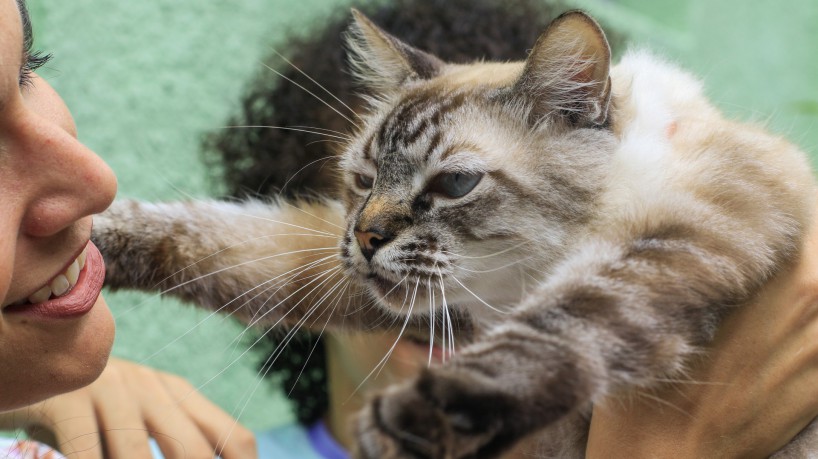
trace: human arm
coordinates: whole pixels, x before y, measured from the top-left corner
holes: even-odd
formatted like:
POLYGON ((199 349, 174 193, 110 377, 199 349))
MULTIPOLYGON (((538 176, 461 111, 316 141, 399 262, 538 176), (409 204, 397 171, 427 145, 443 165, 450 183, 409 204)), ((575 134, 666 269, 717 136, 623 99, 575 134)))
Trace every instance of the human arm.
POLYGON ((190 457, 207 457, 217 451, 225 459, 253 458, 257 456, 253 434, 199 393, 183 378, 118 359, 112 358, 98 380, 83 389, 57 396, 27 408, 0 414, 0 428, 24 429, 35 438, 40 438, 43 433, 51 433, 56 447, 69 457, 80 459, 123 459, 151 457, 148 441, 149 437, 153 437, 167 459, 190 457))
POLYGON ((633 390, 608 399, 594 408, 586 457, 712 457, 767 456, 781 448, 818 414, 818 396, 814 383, 818 373, 818 228, 812 228, 801 258, 796 266, 776 277, 752 304, 735 311, 726 319, 709 351, 692 364, 687 375, 656 390, 633 390))

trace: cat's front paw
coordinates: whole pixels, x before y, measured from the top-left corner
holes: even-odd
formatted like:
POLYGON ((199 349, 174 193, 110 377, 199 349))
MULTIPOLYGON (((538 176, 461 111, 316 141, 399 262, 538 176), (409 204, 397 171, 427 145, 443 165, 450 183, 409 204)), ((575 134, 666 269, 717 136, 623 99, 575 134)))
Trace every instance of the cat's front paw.
POLYGON ((495 457, 517 439, 513 427, 508 421, 512 419, 518 403, 502 388, 496 386, 497 380, 460 368, 442 367, 426 371, 412 383, 392 388, 374 398, 360 416, 358 427, 358 444, 355 457, 359 459, 410 459, 425 458, 432 459, 487 458, 495 457))

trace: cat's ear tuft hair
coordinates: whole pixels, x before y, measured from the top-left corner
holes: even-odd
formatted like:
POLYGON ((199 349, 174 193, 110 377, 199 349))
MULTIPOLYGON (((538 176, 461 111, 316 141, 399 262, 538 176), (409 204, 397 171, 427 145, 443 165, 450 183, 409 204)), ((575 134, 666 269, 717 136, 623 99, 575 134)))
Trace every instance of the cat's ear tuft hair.
POLYGON ((539 38, 526 61, 522 75, 516 84, 515 92, 522 95, 533 107, 531 115, 534 122, 557 113, 575 125, 604 125, 607 119, 611 94, 610 71, 611 51, 604 33, 596 21, 582 11, 569 11, 556 18, 539 38))
POLYGON ((346 34, 346 38, 351 68, 355 76, 367 86, 380 92, 395 90, 407 81, 415 79, 430 79, 438 75, 444 64, 441 60, 434 56, 410 46, 379 28, 368 18, 356 9, 352 9, 353 20, 346 34))

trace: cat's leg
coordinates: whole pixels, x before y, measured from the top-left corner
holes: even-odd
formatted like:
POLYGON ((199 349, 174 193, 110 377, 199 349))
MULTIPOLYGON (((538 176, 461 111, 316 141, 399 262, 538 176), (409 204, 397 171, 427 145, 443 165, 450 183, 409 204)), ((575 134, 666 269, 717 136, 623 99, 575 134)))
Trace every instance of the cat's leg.
POLYGON ((670 215, 650 217, 631 226, 630 233, 593 238, 558 268, 549 281, 539 286, 510 316, 499 319, 503 322, 457 355, 447 365, 431 368, 413 381, 376 397, 362 415, 358 458, 494 458, 522 438, 625 386, 646 387, 669 375, 678 376, 687 356, 712 337, 724 308, 744 302, 792 255, 801 237, 798 225, 781 225, 782 231, 770 237, 752 228, 742 231, 738 221, 725 233, 725 226, 707 226, 691 217, 693 209, 678 208, 670 215))
MULTIPOLYGON (((171 295, 211 309, 235 314, 247 323, 274 324, 283 319, 283 323, 293 324, 309 314, 320 315, 320 308, 328 305, 345 306, 350 302, 337 297, 354 289, 341 271, 338 256, 338 242, 343 230, 343 210, 338 203, 296 203, 251 201, 238 203, 203 201, 164 203, 147 203, 132 201, 118 201, 106 212, 95 218, 92 238, 103 254, 106 264, 106 283, 109 287, 135 289, 171 295)), ((325 313, 321 325, 328 319, 325 313)))

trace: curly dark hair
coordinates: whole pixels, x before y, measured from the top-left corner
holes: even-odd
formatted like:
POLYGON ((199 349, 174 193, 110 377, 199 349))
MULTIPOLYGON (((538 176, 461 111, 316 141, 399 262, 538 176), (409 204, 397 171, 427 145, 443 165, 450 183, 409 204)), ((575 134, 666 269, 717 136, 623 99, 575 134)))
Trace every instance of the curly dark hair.
MULTIPOLYGON (((380 26, 402 40, 451 62, 468 62, 476 60, 521 60, 551 20, 566 8, 557 0, 394 0, 389 2, 367 3, 356 6, 380 26)), ((341 37, 349 22, 348 10, 334 12, 319 28, 304 36, 291 36, 280 48, 286 50, 293 65, 280 72, 286 78, 277 78, 268 70, 263 71, 252 80, 242 99, 240 112, 231 117, 227 124, 238 126, 272 126, 289 127, 310 126, 348 133, 351 127, 346 119, 286 79, 292 80, 318 94, 342 113, 344 108, 293 67, 300 69, 349 106, 358 107, 361 101, 354 81, 346 71, 346 56, 341 37)), ((318 195, 331 196, 336 193, 335 152, 332 143, 322 142, 319 136, 301 131, 272 129, 228 129, 215 132, 204 139, 204 157, 232 197, 252 195, 313 196, 318 195)), ((321 417, 327 410, 326 377, 324 372, 325 352, 319 338, 300 331, 300 337, 288 343, 278 356, 274 350, 267 362, 277 357, 273 365, 261 365, 280 383, 295 405, 295 413, 300 423, 309 424, 321 417)), ((282 342, 282 334, 270 333, 269 343, 276 350, 282 342)), ((275 52, 264 61, 271 67, 280 67, 281 59, 275 52)), ((621 42, 618 34, 608 34, 613 44, 621 42)))

